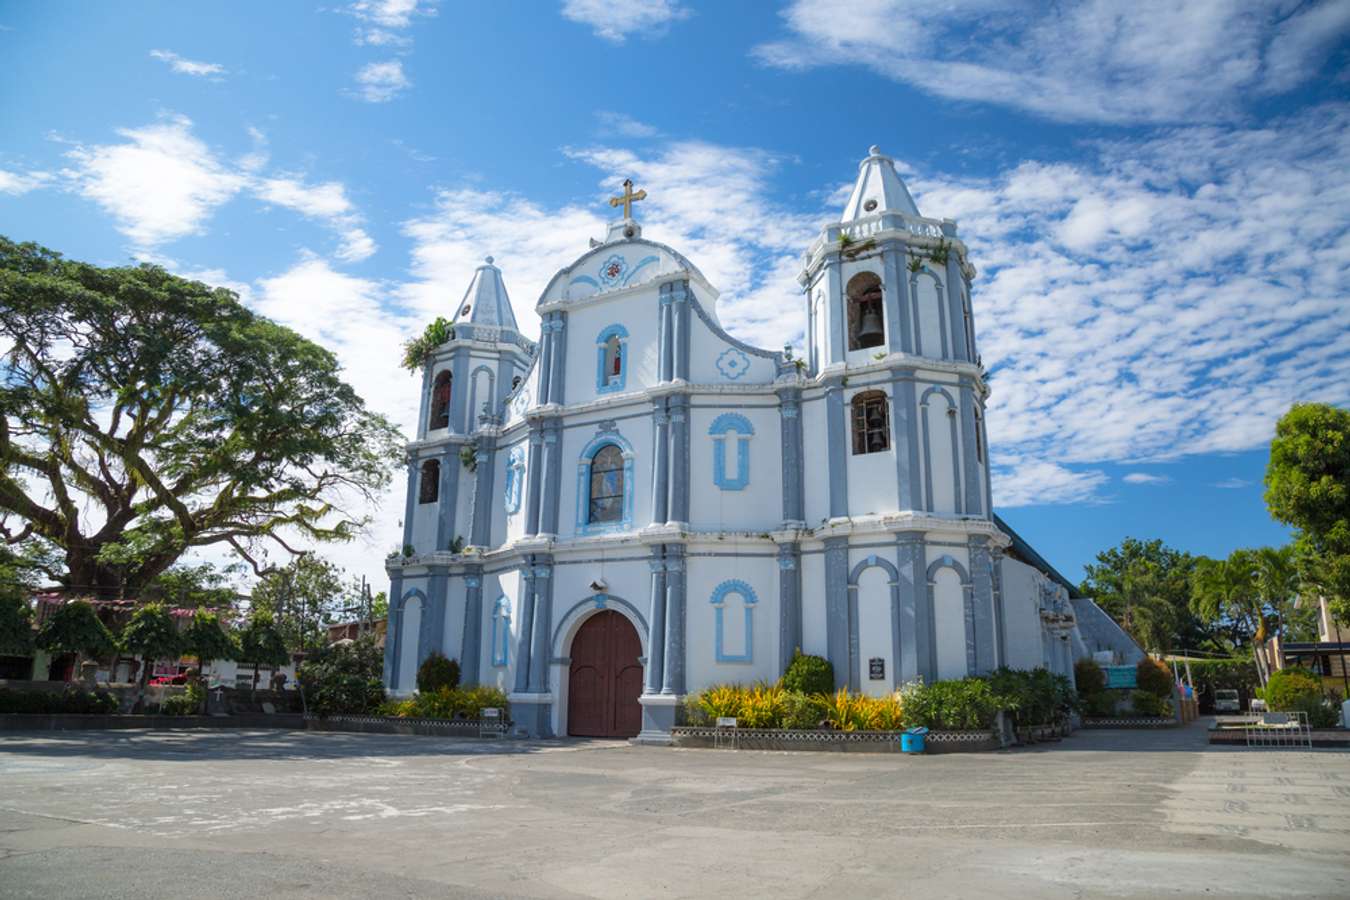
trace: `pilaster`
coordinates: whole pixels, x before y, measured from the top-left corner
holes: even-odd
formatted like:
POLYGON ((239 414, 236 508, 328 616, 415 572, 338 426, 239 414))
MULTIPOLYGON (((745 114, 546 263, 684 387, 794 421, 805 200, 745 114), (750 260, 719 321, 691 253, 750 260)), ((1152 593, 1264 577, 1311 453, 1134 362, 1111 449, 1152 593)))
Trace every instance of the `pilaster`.
POLYGON ((441 467, 435 551, 444 551, 448 549, 454 536, 458 506, 458 494, 462 465, 458 457, 459 444, 444 444, 440 463, 441 467))
POLYGON ((935 633, 931 594, 928 585, 924 533, 919 531, 907 531, 897 534, 899 583, 901 615, 901 658, 914 661, 913 675, 931 683, 937 677, 935 633))
POLYGON ((433 652, 444 653, 444 632, 448 587, 448 572, 445 566, 433 566, 430 570, 427 603, 421 619, 417 660, 418 667, 433 652))
POLYGON ((825 539, 825 582, 827 655, 833 667, 836 688, 849 686, 850 676, 850 632, 848 586, 848 537, 832 537, 825 539))
POLYGON ((407 491, 405 503, 405 514, 403 524, 403 538, 402 545, 399 549, 400 556, 404 553, 404 549, 413 543, 413 531, 419 472, 419 461, 415 455, 410 453, 407 459, 407 491))
POLYGON ((460 657, 461 675, 461 683, 466 686, 479 685, 481 668, 482 606, 482 567, 478 565, 467 565, 465 569, 464 579, 465 585, 465 601, 462 645, 460 657))
POLYGON ((664 653, 662 694, 684 695, 685 689, 686 558, 684 545, 672 544, 666 546, 666 570, 667 592, 666 637, 664 653))
POLYGON ((549 555, 536 554, 531 556, 535 587, 536 601, 533 624, 532 657, 529 684, 529 692, 537 694, 545 694, 549 692, 548 673, 552 619, 553 570, 552 559, 549 555))
POLYGON ((848 517, 847 478, 847 464, 849 453, 846 430, 846 418, 842 379, 836 376, 827 380, 825 384, 827 427, 827 447, 829 470, 828 490, 830 519, 848 517))
POLYGON ((670 478, 671 486, 669 523, 687 524, 689 520, 690 453, 689 414, 689 397, 685 393, 668 397, 671 425, 670 478))
POLYGON ((473 516, 469 543, 479 547, 491 546, 491 525, 492 521, 494 477, 496 465, 495 460, 495 439, 492 435, 480 433, 476 439, 476 459, 473 516))
POLYGON ((883 270, 883 292, 887 325, 886 329, 889 353, 912 352, 912 342, 907 285, 903 262, 906 245, 897 241, 890 241, 883 247, 881 255, 883 270))
POLYGON ((801 420, 801 391, 797 388, 779 388, 777 392, 780 402, 780 436, 782 451, 782 464, 783 518, 785 524, 804 524, 805 515, 804 508, 803 434, 801 420))
POLYGON ((796 650, 802 646, 801 575, 800 554, 800 544, 796 542, 779 544, 778 551, 780 627, 779 650, 779 669, 785 670, 796 650))
POLYGON ((535 617, 537 602, 535 577, 533 568, 527 560, 521 567, 523 592, 521 616, 517 636, 515 652, 515 664, 514 693, 526 693, 529 689, 533 662, 532 653, 535 617))
POLYGON ((526 518, 525 535, 532 536, 538 534, 540 521, 542 482, 544 473, 543 446, 543 436, 541 424, 538 420, 532 420, 529 425, 526 489, 526 518))
POLYGON ((397 636, 401 631, 402 607, 399 602, 402 598, 403 580, 401 570, 396 570, 390 577, 383 670, 383 682, 387 689, 397 689, 395 666, 397 657, 397 636))
POLYGON ((986 539, 971 537, 968 542, 972 598, 973 626, 975 649, 975 663, 971 674, 985 674, 997 667, 997 656, 995 629, 994 590, 991 553, 986 539))
POLYGON ((670 489, 669 468, 670 420, 665 396, 653 398, 653 416, 655 427, 655 454, 653 471, 652 508, 652 524, 663 525, 668 521, 668 501, 670 489))
POLYGON ((644 673, 645 677, 644 693, 650 695, 659 694, 663 688, 666 628, 667 584, 664 544, 651 547, 649 563, 651 581, 649 619, 650 625, 647 659, 644 673))
POLYGON ((980 477, 980 463, 976 453, 976 426, 973 391, 973 380, 968 376, 962 375, 959 382, 961 429, 961 453, 963 461, 963 477, 965 493, 964 511, 965 515, 981 515, 988 518, 988 510, 983 508, 983 494, 980 477))

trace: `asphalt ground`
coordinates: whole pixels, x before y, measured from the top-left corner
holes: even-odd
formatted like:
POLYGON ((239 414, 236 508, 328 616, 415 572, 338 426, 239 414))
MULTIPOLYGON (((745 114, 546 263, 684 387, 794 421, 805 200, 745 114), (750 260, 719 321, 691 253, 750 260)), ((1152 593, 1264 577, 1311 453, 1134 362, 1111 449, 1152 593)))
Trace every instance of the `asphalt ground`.
POLYGON ((1059 743, 1006 752, 915 757, 883 754, 669 749, 604 742, 488 742, 418 737, 272 731, 98 731, 0 735, 0 898, 623 897, 1280 897, 1350 897, 1350 752, 1209 748, 1202 723, 1181 731, 1084 731, 1059 743))

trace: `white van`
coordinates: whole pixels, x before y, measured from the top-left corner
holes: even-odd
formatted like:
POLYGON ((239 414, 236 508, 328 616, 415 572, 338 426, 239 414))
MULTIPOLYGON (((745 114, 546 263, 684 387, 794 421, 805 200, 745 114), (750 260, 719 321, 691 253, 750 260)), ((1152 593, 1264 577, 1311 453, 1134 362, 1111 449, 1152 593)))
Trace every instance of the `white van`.
POLYGON ((1239 713, 1241 709, 1239 691, 1232 689, 1216 689, 1215 694, 1214 708, 1216 713, 1239 713))

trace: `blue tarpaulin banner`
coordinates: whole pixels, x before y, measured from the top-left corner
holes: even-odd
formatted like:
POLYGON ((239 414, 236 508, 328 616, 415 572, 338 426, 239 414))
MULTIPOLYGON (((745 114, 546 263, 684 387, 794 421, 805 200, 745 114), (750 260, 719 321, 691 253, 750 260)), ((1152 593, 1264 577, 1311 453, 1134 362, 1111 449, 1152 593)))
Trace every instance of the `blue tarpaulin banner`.
POLYGON ((1106 677, 1106 688, 1111 689, 1132 689, 1137 687, 1137 670, 1135 666, 1103 666, 1106 677))

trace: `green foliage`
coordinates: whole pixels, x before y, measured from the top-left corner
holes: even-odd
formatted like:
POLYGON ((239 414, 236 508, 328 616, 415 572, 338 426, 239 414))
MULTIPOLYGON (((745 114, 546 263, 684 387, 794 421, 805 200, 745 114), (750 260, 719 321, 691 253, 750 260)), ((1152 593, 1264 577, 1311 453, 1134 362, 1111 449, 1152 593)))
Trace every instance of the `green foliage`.
POLYGON ((124 627, 120 637, 120 645, 126 652, 142 656, 146 663, 142 667, 143 674, 148 674, 150 660, 177 658, 183 650, 182 638, 172 615, 166 607, 157 603, 149 603, 138 608, 124 627))
POLYGON ((1079 694, 1086 697, 1098 694, 1106 689, 1106 673, 1093 659, 1085 657, 1075 662, 1074 668, 1075 682, 1079 694))
POLYGON ((198 608, 182 637, 185 650, 199 660, 199 665, 203 668, 214 660, 236 659, 239 655, 240 648, 231 635, 223 628, 217 614, 198 608))
POLYGON ((803 654, 798 647, 780 682, 783 688, 789 691, 811 694, 828 694, 834 690, 834 675, 832 665, 827 659, 819 656, 803 654))
POLYGON ((1144 690, 1137 689, 1130 692, 1131 710, 1135 715, 1152 717, 1156 716, 1165 717, 1173 715, 1170 701, 1154 693, 1144 690))
POLYGON ((1017 725, 1022 727, 1055 724, 1067 717, 1068 713, 1077 707, 1079 702, 1071 683, 1066 677, 1054 674, 1043 668, 1028 670, 1014 670, 1004 667, 992 673, 987 678, 998 708, 1009 712, 1017 725))
POLYGON ((1254 663, 1251 659, 1234 658, 1234 659, 1190 660, 1188 664, 1192 681, 1199 692, 1211 693, 1218 689, 1235 689, 1241 691, 1249 691, 1260 682, 1254 663))
POLYGON ((459 457, 462 465, 470 472, 475 472, 477 467, 477 446, 469 443, 460 448, 459 457))
POLYGON ((444 689, 452 691, 458 687, 460 679, 460 666, 456 660, 448 659, 438 652, 432 652, 419 667, 416 674, 416 681, 419 692, 432 692, 444 689))
POLYGON ((239 660, 252 665, 273 668, 283 666, 290 662, 290 654, 280 634, 277 630, 270 614, 262 612, 254 612, 242 630, 238 633, 239 660))
POLYGON ((1118 704, 1125 692, 1118 690, 1105 690, 1097 693, 1083 696, 1081 702, 1083 715, 1088 718, 1108 718, 1117 715, 1118 704))
POLYGON ((34 637, 32 621, 32 608, 22 596, 16 592, 8 594, 0 593, 0 655, 26 656, 32 653, 34 645, 34 637))
POLYGON ((337 622, 342 610, 360 601, 342 570, 332 563, 316 555, 307 553, 291 561, 287 566, 268 571, 256 584, 252 593, 252 606, 255 611, 270 614, 287 647, 295 652, 315 651, 327 645, 327 625, 337 622))
POLYGON ((87 601, 71 601, 56 609, 40 629, 35 642, 37 647, 53 653, 76 653, 94 657, 110 656, 116 649, 116 643, 112 634, 99 619, 93 606, 87 601))
POLYGON ((922 271, 923 267, 923 261, 921 257, 915 256, 910 258, 909 262, 907 264, 907 269, 912 273, 918 273, 922 271))
POLYGON ((1136 665, 1136 688, 1161 698, 1171 698, 1174 684, 1174 677, 1167 663, 1147 657, 1136 665))
POLYGON ((503 718, 509 719, 509 704, 505 693, 495 687, 480 685, 463 689, 444 687, 422 693, 408 700, 386 702, 379 708, 382 714, 405 718, 456 719, 478 719, 485 708, 501 708, 503 718))
POLYGON ((965 730, 986 729, 991 728, 999 709, 999 701, 986 678, 970 677, 964 679, 935 682, 931 684, 914 683, 902 689, 903 727, 923 726, 936 730, 965 730))
POLYGON ((1167 651, 1180 647, 1200 648, 1211 642, 1201 622, 1190 609, 1190 574, 1194 564, 1192 557, 1164 545, 1161 540, 1143 541, 1127 537, 1119 546, 1099 553, 1096 564, 1086 565, 1086 577, 1080 587, 1080 592, 1090 597, 1143 647, 1150 650, 1167 651))
POLYGON ((931 259, 940 266, 946 266, 949 260, 951 249, 951 244, 944 239, 946 238, 940 238, 937 245, 929 251, 931 259))
POLYGON ((365 635, 350 644, 339 644, 324 648, 300 666, 298 676, 306 695, 308 708, 321 716, 344 714, 371 714, 379 709, 385 698, 382 681, 383 654, 370 635, 365 635))
POLYGON ((6 347, 0 396, 0 515, 8 514, 65 554, 64 584, 97 594, 137 596, 191 548, 225 545, 249 554, 249 545, 284 535, 311 541, 349 540, 366 521, 348 515, 354 495, 374 498, 388 485, 399 454, 397 430, 386 418, 371 411, 342 378, 334 354, 250 310, 230 291, 181 278, 155 265, 104 268, 64 259, 52 250, 0 238, 0 346, 6 347))
POLYGON ((66 690, 63 694, 44 691, 24 691, 0 688, 0 714, 14 713, 19 714, 111 714, 117 712, 119 702, 112 693, 105 691, 66 690))
POLYGON ((443 317, 437 317, 434 321, 427 325, 422 335, 405 342, 401 366, 410 372, 415 372, 425 366, 437 349, 442 345, 454 339, 456 333, 451 323, 443 317))
POLYGON ((169 716, 185 716, 199 714, 205 701, 205 692, 198 681, 190 681, 184 692, 166 697, 160 707, 160 713, 169 716))
POLYGON ((789 729, 816 729, 828 721, 828 703, 824 700, 825 694, 809 694, 787 690, 782 701, 782 722, 781 727, 789 729))
POLYGON ((1311 727, 1333 727, 1338 717, 1336 708, 1326 703, 1321 680, 1316 674, 1299 668, 1286 668, 1272 674, 1265 688, 1264 697, 1269 709, 1276 711, 1301 711, 1307 714, 1311 727))
POLYGON ((1301 578, 1307 585, 1328 598, 1332 613, 1341 623, 1350 624, 1350 411, 1323 404, 1296 404, 1278 421, 1265 477, 1265 499, 1272 518, 1297 528, 1296 549, 1301 578))

